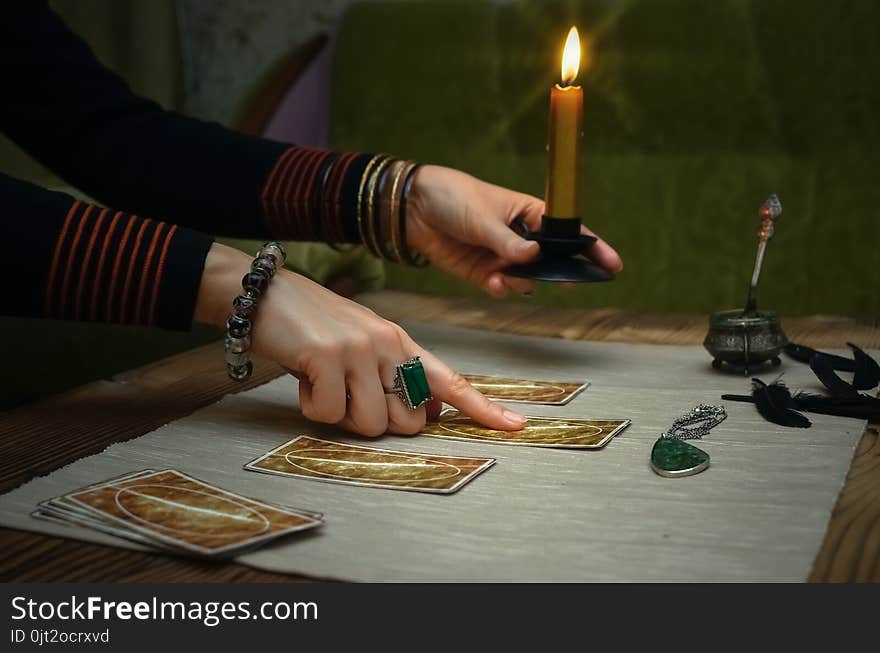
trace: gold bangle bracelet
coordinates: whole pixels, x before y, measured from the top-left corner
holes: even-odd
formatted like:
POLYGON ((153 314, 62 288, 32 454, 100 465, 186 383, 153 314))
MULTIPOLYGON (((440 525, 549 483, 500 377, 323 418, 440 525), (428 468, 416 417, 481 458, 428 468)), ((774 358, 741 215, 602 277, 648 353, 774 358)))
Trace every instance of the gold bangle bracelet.
POLYGON ((377 164, 368 182, 367 198, 366 205, 366 213, 364 223, 364 229, 366 233, 370 238, 367 242, 367 246, 372 253, 379 258, 383 258, 383 254, 379 245, 379 238, 374 221, 375 197, 375 192, 378 181, 385 169, 395 161, 392 157, 388 157, 377 164))
POLYGON ((391 245, 391 249, 395 262, 402 262, 404 258, 401 248, 399 210, 400 210, 403 191, 403 184, 400 183, 401 179, 405 179, 409 173, 416 164, 411 161, 405 161, 398 170, 393 181, 388 219, 391 245))
POLYGON ((417 267, 423 267, 428 265, 428 259, 422 254, 418 252, 414 253, 410 250, 406 235, 408 200, 409 202, 409 194, 413 185, 415 176, 421 164, 416 163, 406 176, 403 185, 400 209, 399 214, 399 231, 402 243, 402 251, 404 262, 409 265, 417 267))
POLYGON ((401 160, 396 163, 394 167, 389 169, 387 177, 390 183, 386 182, 388 191, 382 204, 382 230, 387 246, 384 250, 388 260, 398 263, 401 259, 397 246, 396 229, 394 222, 395 208, 397 204, 397 196, 400 183, 401 175, 407 167, 408 161, 401 160))
POLYGON ((370 172, 376 163, 389 156, 385 154, 377 154, 369 160, 362 174, 359 186, 357 198, 357 222, 359 235, 362 243, 366 246, 368 245, 362 214, 362 202, 363 192, 370 172))
POLYGON ((374 226, 375 242, 383 259, 395 262, 394 252, 390 250, 388 245, 392 240, 391 225, 388 219, 389 206, 393 199, 391 192, 394 186, 391 182, 396 176, 405 162, 396 158, 389 165, 377 181, 376 194, 377 198, 373 208, 376 212, 374 226))

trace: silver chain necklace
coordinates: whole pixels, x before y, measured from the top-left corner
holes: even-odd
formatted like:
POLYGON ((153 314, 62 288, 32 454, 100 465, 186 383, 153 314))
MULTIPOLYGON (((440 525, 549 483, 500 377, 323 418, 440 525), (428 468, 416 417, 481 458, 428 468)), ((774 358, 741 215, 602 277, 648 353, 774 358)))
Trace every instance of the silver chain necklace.
POLYGON ((675 420, 669 430, 661 434, 654 444, 651 454, 651 466, 654 472, 665 477, 682 477, 697 474, 708 468, 710 463, 710 454, 684 441, 694 439, 701 439, 715 427, 726 419, 727 415, 723 406, 701 404, 675 420))
POLYGON ((682 440, 701 439, 710 432, 710 430, 726 419, 727 415, 723 406, 717 406, 706 404, 700 404, 685 414, 673 421, 672 425, 669 430, 663 433, 660 437, 682 440), (697 424, 692 428, 685 428, 693 424, 697 424))

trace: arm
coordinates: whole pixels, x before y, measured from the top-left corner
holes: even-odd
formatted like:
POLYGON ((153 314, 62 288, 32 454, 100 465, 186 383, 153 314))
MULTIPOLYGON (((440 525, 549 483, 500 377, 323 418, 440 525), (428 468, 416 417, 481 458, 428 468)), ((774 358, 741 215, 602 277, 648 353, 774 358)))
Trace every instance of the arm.
POLYGON ((0 220, 0 240, 4 245, 4 255, 0 260, 3 277, 15 281, 14 297, 3 303, 2 314, 45 318, 149 325, 173 329, 190 328, 204 261, 214 239, 199 232, 165 222, 98 206, 0 175, 0 204, 3 216, 0 220))
POLYGON ((357 242, 354 187, 371 155, 345 154, 302 148, 238 134, 219 125, 189 118, 164 110, 152 101, 133 95, 123 81, 96 60, 86 44, 63 24, 43 1, 32 0, 10 4, 0 25, 0 81, 4 89, 4 100, 0 105, 0 130, 67 181, 105 205, 119 207, 142 215, 159 216, 189 228, 236 237, 357 242))
MULTIPOLYGON (((0 261, 0 272, 16 289, 1 305, 0 314, 186 328, 195 320, 222 328, 230 312, 232 299, 241 292, 241 279, 250 269, 251 258, 236 250, 213 242, 209 236, 175 225, 101 207, 0 175, 0 237, 8 252, 0 261)), ((281 269, 260 301, 253 337, 255 351, 299 376, 300 406, 308 418, 335 424, 364 435, 419 432, 426 420, 426 407, 411 411, 395 397, 384 394, 383 388, 392 386, 395 366, 415 355, 421 356, 436 400, 429 408, 435 415, 444 400, 491 427, 508 429, 521 427, 524 418, 485 398, 437 359, 414 343, 400 327, 298 275, 281 269)))
MULTIPOLYGON (((194 228, 248 237, 359 242, 358 212, 360 189, 382 185, 366 154, 339 154, 293 147, 241 136, 214 125, 184 118, 131 95, 120 80, 96 63, 86 47, 40 2, 12 4, 0 28, 0 76, 9 100, 0 104, 0 128, 75 185, 111 206, 122 206, 141 215, 168 218, 180 226, 93 205, 0 176, 0 234, 12 253, 0 261, 5 277, 19 282, 20 296, 4 302, 2 313, 187 328, 193 317, 221 327, 250 262, 243 254, 217 244, 194 228)), ((263 299, 254 334, 254 349, 298 375, 301 404, 306 416, 366 434, 418 432, 426 417, 425 407, 410 412, 394 397, 382 392, 392 384, 395 366, 415 355, 422 357, 435 399, 432 412, 445 400, 490 428, 521 429, 524 418, 481 395, 392 323, 298 275, 281 270, 263 299)), ((515 217, 524 217, 533 229, 544 207, 540 200, 495 187, 453 170, 426 165, 413 178, 407 242, 441 268, 469 280, 496 295, 529 288, 499 272, 509 262, 525 262, 538 254, 534 243, 524 243, 508 226, 515 217)), ((618 255, 600 240, 593 248, 611 266, 620 266, 618 255)))
MULTIPOLYGON (((165 219, 201 231, 237 237, 360 243, 357 215, 358 195, 372 156, 301 148, 237 134, 217 125, 166 112, 153 102, 132 95, 121 79, 99 64, 81 39, 70 32, 43 1, 12 3, 0 28, 0 79, 10 100, 0 103, 0 129, 70 182, 105 204, 165 219)), ((454 170, 428 166, 415 179, 408 243, 435 265, 498 296, 512 290, 526 293, 531 285, 499 274, 505 264, 523 262, 537 255, 535 243, 525 243, 507 227, 515 217, 523 217, 532 229, 538 228, 543 205, 539 200, 481 182, 454 170)), ((588 254, 597 262, 611 269, 621 269, 620 257, 601 239, 588 254)))

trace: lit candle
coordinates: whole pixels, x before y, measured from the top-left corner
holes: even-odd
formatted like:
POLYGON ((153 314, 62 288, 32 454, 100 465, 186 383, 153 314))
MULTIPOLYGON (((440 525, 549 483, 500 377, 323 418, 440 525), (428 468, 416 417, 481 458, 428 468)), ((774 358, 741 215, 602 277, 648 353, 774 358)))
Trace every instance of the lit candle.
POLYGON ((566 39, 561 66, 561 83, 551 88, 548 139, 548 164, 546 194, 546 215, 551 217, 577 219, 579 215, 579 195, 580 149, 583 115, 583 91, 580 86, 574 85, 580 65, 580 43, 577 29, 572 26, 566 39))

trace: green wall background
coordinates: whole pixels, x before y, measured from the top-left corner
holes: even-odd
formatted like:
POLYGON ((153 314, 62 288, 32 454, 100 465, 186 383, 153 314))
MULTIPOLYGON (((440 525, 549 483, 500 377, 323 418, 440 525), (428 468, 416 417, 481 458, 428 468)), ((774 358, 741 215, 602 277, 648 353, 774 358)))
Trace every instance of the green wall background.
MULTIPOLYGON (((589 55, 580 79, 585 91, 585 129, 582 214, 586 223, 618 247, 627 266, 616 282, 565 290, 545 286, 531 301, 583 307, 616 306, 640 310, 705 312, 742 305, 754 258, 758 207, 771 192, 778 192, 785 210, 766 260, 760 303, 785 315, 827 313, 873 318, 880 316, 880 124, 877 109, 880 104, 880 3, 864 0, 831 3, 821 0, 586 0, 500 3, 456 0, 427 2, 364 2, 351 7, 341 33, 335 62, 332 136, 335 147, 387 152, 464 169, 482 178, 541 196, 544 182, 546 118, 549 88, 558 76, 560 48, 569 25, 579 24, 589 55)), ((439 273, 391 268, 387 278, 391 287, 432 292, 479 294, 439 273)))

